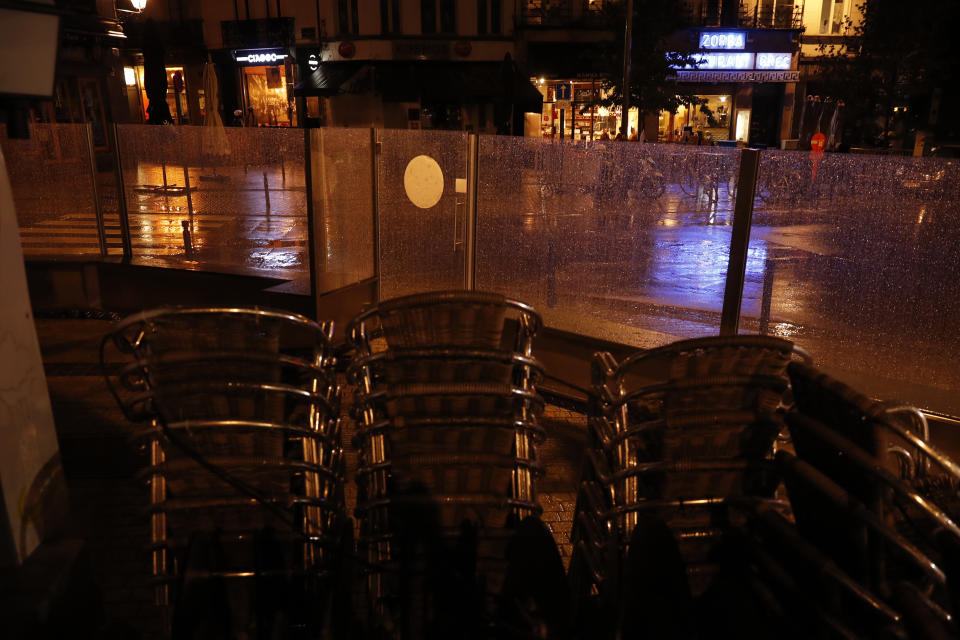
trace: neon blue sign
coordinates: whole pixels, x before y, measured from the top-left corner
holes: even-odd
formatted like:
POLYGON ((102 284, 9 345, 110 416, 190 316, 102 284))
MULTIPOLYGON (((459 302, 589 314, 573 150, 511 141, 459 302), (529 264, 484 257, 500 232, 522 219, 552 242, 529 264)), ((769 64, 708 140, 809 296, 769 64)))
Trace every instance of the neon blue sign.
POLYGON ((718 49, 741 50, 745 48, 746 36, 745 32, 739 31, 732 31, 728 32, 701 32, 699 42, 699 49, 718 49))
POLYGON ((792 56, 790 53, 756 53, 756 69, 787 70, 791 68, 792 56))

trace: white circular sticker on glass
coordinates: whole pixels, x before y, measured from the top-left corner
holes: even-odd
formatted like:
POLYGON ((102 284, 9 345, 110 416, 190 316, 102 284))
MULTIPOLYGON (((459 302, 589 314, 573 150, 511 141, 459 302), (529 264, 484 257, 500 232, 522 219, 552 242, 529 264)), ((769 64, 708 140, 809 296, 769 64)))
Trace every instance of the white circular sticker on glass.
POLYGON ((407 196, 414 205, 420 208, 430 208, 437 204, 442 196, 444 185, 444 178, 442 170, 438 163, 431 157, 426 155, 420 155, 413 158, 407 165, 404 175, 404 186, 407 196))

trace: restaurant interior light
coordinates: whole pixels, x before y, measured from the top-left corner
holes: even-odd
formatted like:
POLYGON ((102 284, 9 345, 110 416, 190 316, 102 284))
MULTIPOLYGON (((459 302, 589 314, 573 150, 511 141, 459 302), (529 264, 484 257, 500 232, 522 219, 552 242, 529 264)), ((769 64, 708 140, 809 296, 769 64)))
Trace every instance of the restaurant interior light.
POLYGON ((126 86, 136 86, 136 75, 135 70, 131 67, 124 67, 124 78, 126 86))
POLYGON ((131 3, 137 11, 141 11, 146 7, 147 0, 131 0, 131 3))

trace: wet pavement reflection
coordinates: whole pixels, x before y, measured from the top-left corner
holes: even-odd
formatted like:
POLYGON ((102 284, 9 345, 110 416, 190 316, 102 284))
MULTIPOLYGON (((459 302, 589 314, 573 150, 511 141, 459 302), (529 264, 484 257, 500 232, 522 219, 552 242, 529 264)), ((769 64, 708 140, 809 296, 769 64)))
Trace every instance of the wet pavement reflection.
MULTIPOLYGON (((960 415, 960 292, 960 199, 954 191, 915 186, 914 182, 896 178, 911 160, 829 156, 811 179, 807 154, 763 153, 745 278, 741 330, 788 337, 810 350, 827 370, 867 392, 960 415)), ((553 169, 540 159, 517 170, 518 161, 482 161, 477 234, 477 285, 529 301, 568 329, 652 347, 679 338, 716 334, 720 324, 736 191, 729 154, 695 161, 660 144, 648 159, 625 158, 625 169, 589 150, 547 179, 553 169)), ((254 166, 184 167, 142 162, 126 174, 133 252, 138 261, 200 269, 237 269, 289 279, 306 278, 309 261, 304 167, 295 163, 254 166)), ((416 209, 398 193, 381 195, 381 267, 386 291, 438 288, 462 281, 463 247, 456 238, 464 208, 458 196, 445 197, 434 211, 416 209)), ((43 207, 26 208, 20 222, 26 256, 94 254, 97 250, 95 217, 84 194, 78 191, 76 212, 42 213, 43 207)), ((120 253, 115 187, 102 175, 100 191, 112 255, 120 253)), ((348 236, 350 218, 326 219, 328 245, 348 236)), ((452 153, 449 168, 439 154, 450 182, 462 172, 463 153, 452 153)), ((393 158, 385 146, 383 157, 399 165, 381 176, 402 174, 403 153, 393 158)), ((330 245, 325 258, 335 262, 336 249, 330 245)))

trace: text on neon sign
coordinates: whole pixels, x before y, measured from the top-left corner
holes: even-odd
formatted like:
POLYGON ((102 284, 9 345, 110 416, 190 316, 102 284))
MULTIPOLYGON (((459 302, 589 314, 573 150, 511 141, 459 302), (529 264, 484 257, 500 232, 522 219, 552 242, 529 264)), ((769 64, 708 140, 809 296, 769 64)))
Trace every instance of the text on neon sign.
POLYGON ((267 53, 252 53, 245 56, 237 56, 236 60, 239 62, 258 63, 271 63, 280 61, 286 58, 287 54, 267 53))
POLYGON ((745 33, 741 32, 702 32, 699 41, 699 48, 704 49, 744 49, 745 45, 745 33))

